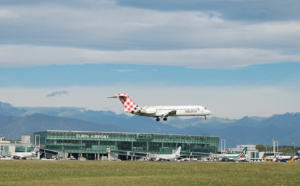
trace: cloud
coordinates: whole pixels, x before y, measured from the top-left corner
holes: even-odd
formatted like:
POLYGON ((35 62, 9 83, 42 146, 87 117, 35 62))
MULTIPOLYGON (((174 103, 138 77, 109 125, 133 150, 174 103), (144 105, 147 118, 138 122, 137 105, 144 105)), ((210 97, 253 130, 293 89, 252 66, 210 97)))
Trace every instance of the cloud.
MULTIPOLYGON (((78 1, 73 3, 54 1, 47 3, 41 3, 19 4, 6 2, 0 8, 0 41, 5 44, 0 45, 0 67, 13 66, 37 66, 46 65, 99 63, 157 65, 181 65, 193 68, 232 68, 265 63, 285 62, 289 61, 300 62, 299 55, 289 52, 299 50, 300 31, 300 21, 297 17, 285 20, 277 19, 268 20, 262 19, 257 22, 238 21, 234 19, 228 19, 222 15, 232 9, 228 6, 223 8, 209 9, 221 1, 206 4, 205 9, 164 10, 125 6, 119 1, 78 1)), ((240 4, 247 5, 247 1, 228 1, 240 6, 240 4)), ((247 10, 260 6, 253 1, 247 10)), ((274 11, 281 8, 278 2, 272 5, 274 11)), ((195 0, 190 4, 198 4, 195 0)))
MULTIPOLYGON (((148 65, 164 65, 185 66, 191 68, 213 68, 217 69, 224 68, 232 68, 241 67, 258 64, 263 64, 281 62, 300 62, 300 53, 278 50, 270 50, 247 48, 212 48, 196 49, 174 50, 158 50, 154 51, 144 50, 129 50, 117 51, 82 49, 78 48, 56 47, 21 45, 0 45, 0 66, 5 67, 32 66, 64 65, 77 64, 108 64, 125 64, 148 65)), ((121 71, 125 72, 122 68, 121 71)))
POLYGON ((291 86, 277 86, 273 87, 261 86, 243 86, 209 87, 205 86, 199 87, 186 87, 175 86, 171 87, 159 86, 147 86, 123 84, 119 86, 83 87, 65 87, 63 88, 73 93, 68 96, 59 96, 54 99, 49 99, 43 95, 48 92, 53 88, 17 88, 19 87, 0 88, 0 96, 2 102, 7 102, 15 106, 30 107, 83 107, 94 110, 110 110, 120 114, 124 108, 118 99, 107 99, 108 96, 113 96, 118 93, 128 93, 135 103, 139 105, 202 105, 207 107, 213 112, 212 116, 232 118, 240 118, 246 116, 270 116, 274 114, 283 114, 287 112, 299 112, 300 96, 300 89, 295 89, 291 86))
POLYGON ((117 0, 118 5, 134 7, 139 8, 156 10, 165 11, 178 11, 182 10, 197 11, 215 11, 220 13, 224 18, 232 20, 236 20, 246 22, 254 22, 252 21, 260 22, 263 20, 292 20, 299 19, 300 15, 298 11, 300 6, 297 0, 289 0, 285 1, 277 0, 266 0, 262 1, 256 0, 196 0, 163 0, 165 1, 157 0, 148 1, 132 0, 117 0))
POLYGON ((5 10, 1 9, 3 10, 0 10, 0 19, 15 18, 17 18, 18 17, 16 13, 11 11, 5 10))
MULTIPOLYGON (((18 43, 30 45, 45 46, 61 46, 71 48, 90 48, 108 50, 164 50, 206 48, 259 48, 267 50, 274 49, 280 49, 288 47, 290 49, 299 47, 298 43, 300 28, 299 19, 287 20, 274 20, 270 21, 262 19, 258 22, 247 22, 225 19, 219 11, 208 11, 214 4, 212 4, 204 10, 177 10, 171 11, 153 10, 125 6, 121 6, 113 1, 76 1, 80 4, 49 3, 45 4, 41 3, 33 5, 22 5, 17 6, 9 5, 3 5, 0 11, 12 12, 17 17, 13 19, 8 18, 1 21, 0 37, 2 42, 9 43, 18 43)), ((259 3, 254 5, 259 8, 259 3)), ((281 8, 278 4, 277 10, 281 8)), ((215 4, 220 3, 218 0, 215 4)), ((276 10, 273 13, 277 14, 276 10)))
POLYGON ((65 94, 69 94, 69 92, 67 91, 56 91, 54 92, 53 92, 49 94, 47 94, 47 97, 54 97, 61 96, 65 94))

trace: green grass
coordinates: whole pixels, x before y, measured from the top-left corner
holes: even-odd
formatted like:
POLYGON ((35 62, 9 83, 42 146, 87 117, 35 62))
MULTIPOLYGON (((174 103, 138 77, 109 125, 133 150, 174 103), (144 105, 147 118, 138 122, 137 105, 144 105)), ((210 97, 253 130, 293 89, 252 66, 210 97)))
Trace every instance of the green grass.
POLYGON ((58 161, 54 162, 38 161, 2 161, 0 164, 0 185, 33 185, 37 184, 48 185, 96 185, 184 185, 261 185, 300 185, 300 163, 232 163, 210 162, 106 162, 88 161, 84 162, 74 161, 58 161))

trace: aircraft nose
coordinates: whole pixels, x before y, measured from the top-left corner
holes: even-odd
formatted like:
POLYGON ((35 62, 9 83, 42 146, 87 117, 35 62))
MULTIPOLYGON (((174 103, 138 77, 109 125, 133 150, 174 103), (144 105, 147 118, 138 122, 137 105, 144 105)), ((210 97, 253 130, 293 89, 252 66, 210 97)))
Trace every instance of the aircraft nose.
POLYGON ((212 113, 210 110, 206 109, 206 114, 209 115, 212 113))

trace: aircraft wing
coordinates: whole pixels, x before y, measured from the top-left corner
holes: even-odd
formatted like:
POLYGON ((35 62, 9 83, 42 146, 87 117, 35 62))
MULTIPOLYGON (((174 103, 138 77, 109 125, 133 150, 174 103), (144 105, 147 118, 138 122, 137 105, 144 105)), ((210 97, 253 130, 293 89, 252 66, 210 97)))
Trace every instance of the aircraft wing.
POLYGON ((172 111, 167 111, 160 114, 164 117, 176 115, 176 110, 170 110, 172 111))

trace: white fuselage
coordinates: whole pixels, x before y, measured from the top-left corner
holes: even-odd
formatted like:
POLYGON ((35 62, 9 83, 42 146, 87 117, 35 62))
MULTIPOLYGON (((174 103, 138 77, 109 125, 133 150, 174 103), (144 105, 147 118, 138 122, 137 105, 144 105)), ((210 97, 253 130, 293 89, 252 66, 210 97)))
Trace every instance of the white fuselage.
POLYGON ((180 157, 180 155, 170 154, 160 154, 156 156, 156 159, 157 161, 162 160, 169 161, 173 161, 180 157))
POLYGON ((240 157, 239 154, 221 154, 218 156, 220 160, 225 158, 229 160, 230 161, 245 161, 246 159, 245 155, 244 157, 240 157))
POLYGON ((230 160, 241 159, 245 159, 245 157, 238 157, 241 155, 237 154, 221 154, 217 157, 222 158, 228 158, 230 160))
POLYGON ((179 158, 180 157, 181 147, 179 147, 177 151, 175 153, 169 154, 156 154, 154 160, 159 161, 159 160, 164 161, 173 161, 179 158))
POLYGON ((143 116, 157 117, 170 116, 206 116, 211 114, 211 111, 202 106, 142 106, 144 107, 139 107, 132 113, 135 114, 143 116))
POLYGON ((274 161, 278 160, 282 161, 289 160, 293 158, 293 156, 280 156, 276 155, 278 156, 268 156, 268 159, 272 159, 274 161))
POLYGON ((34 157, 35 155, 35 153, 33 152, 16 152, 18 153, 14 153, 13 152, 12 157, 17 158, 21 158, 19 159, 25 158, 34 157))

